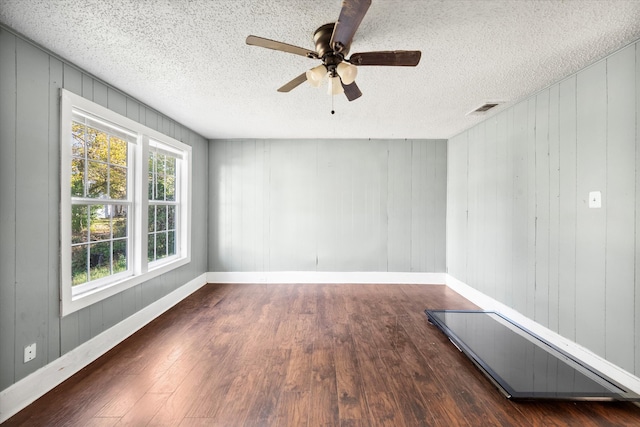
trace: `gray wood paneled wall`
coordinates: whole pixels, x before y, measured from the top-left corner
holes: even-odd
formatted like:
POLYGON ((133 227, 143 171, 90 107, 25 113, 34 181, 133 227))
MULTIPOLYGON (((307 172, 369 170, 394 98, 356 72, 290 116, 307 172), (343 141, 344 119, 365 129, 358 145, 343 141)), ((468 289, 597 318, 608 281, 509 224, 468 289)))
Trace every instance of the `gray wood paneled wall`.
POLYGON ((446 140, 221 140, 211 142, 209 153, 210 162, 209 235, 209 271, 340 271, 445 272, 446 168, 446 140))
POLYGON ((449 274, 637 375, 640 371, 640 172, 640 47, 635 44, 550 87, 451 139, 448 144, 447 265, 449 274), (591 209, 587 206, 590 191, 602 192, 602 209, 591 209))
POLYGON ((0 29, 0 391, 206 271, 206 243, 208 179, 208 141, 195 133, 16 35, 4 27, 0 29), (59 317, 59 197, 60 192, 59 91, 62 87, 192 146, 193 150, 193 215, 192 260, 190 264, 64 318, 59 317), (37 343, 37 359, 23 364, 23 346, 37 343))

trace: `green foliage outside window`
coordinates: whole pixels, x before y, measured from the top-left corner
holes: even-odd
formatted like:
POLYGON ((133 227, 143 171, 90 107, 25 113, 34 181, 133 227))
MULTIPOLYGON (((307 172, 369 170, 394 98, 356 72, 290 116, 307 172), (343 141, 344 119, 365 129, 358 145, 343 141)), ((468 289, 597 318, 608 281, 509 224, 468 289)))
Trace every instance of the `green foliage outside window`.
POLYGON ((99 204, 89 203, 89 200, 127 201, 127 188, 128 142, 108 133, 74 121, 72 125, 71 194, 75 198, 71 212, 72 248, 72 285, 78 285, 127 270, 128 214, 128 207, 122 204, 110 203, 99 204))

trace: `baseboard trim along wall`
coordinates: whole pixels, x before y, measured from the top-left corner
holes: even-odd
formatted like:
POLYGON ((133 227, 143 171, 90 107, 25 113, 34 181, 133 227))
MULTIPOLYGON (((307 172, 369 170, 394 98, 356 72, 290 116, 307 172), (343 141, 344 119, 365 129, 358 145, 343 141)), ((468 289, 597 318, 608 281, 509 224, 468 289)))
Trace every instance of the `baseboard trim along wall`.
POLYGON ((575 357, 592 366, 634 392, 640 394, 640 379, 576 343, 552 331, 505 305, 445 273, 360 272, 208 272, 197 277, 178 289, 139 311, 106 331, 60 357, 32 374, 0 392, 0 424, 73 375, 179 302, 203 286, 208 283, 253 284, 270 284, 285 283, 302 284, 309 283, 332 284, 402 284, 445 285, 485 310, 496 310, 575 357))
POLYGON ((0 424, 12 416, 104 354, 118 344, 207 283, 207 274, 204 273, 167 295, 144 308, 107 330, 48 364, 4 390, 0 392, 0 424))
POLYGON ((484 310, 496 311, 506 316, 552 344, 603 373, 635 393, 640 394, 640 379, 632 374, 576 343, 539 324, 515 310, 484 294, 451 276, 447 274, 446 285, 484 310))
POLYGON ((208 272, 207 277, 207 283, 232 283, 255 284, 276 284, 280 283, 291 284, 312 284, 316 283, 323 284, 434 284, 442 285, 446 283, 446 273, 391 272, 333 272, 301 271, 279 272, 273 272, 208 272))

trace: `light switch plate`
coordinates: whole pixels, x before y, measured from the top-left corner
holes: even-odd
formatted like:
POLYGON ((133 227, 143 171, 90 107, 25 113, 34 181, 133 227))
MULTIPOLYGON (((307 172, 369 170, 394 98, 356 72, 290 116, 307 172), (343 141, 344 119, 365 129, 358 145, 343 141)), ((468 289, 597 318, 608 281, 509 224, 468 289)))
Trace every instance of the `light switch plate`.
POLYGON ((601 208, 601 192, 599 191, 593 191, 589 193, 589 208, 601 208))

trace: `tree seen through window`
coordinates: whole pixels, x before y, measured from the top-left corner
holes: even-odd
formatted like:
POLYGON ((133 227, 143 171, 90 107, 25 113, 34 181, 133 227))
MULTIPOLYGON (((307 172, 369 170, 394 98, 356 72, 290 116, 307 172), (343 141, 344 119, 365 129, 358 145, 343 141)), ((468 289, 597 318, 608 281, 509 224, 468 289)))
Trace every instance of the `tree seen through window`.
POLYGON ((128 142, 104 130, 100 130, 79 121, 73 121, 72 126, 71 190, 72 202, 71 218, 72 242, 72 285, 78 285, 127 270, 128 224, 128 216, 129 212, 127 186, 128 156, 128 142))

